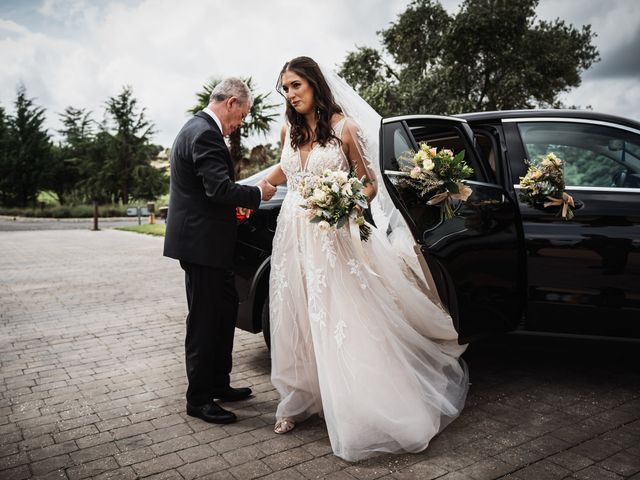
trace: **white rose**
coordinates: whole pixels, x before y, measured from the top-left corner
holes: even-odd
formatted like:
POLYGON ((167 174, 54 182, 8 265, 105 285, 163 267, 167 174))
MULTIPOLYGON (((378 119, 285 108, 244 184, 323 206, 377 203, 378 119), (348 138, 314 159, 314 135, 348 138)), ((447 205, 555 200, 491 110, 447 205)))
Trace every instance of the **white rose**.
POLYGON ((430 160, 426 160, 423 164, 424 171, 427 172, 431 171, 433 170, 435 166, 434 162, 430 160))
POLYGON ((454 155, 452 150, 448 149, 445 149, 442 151, 450 157, 453 157, 454 155))
POLYGON ((420 167, 417 167, 417 166, 413 168, 410 173, 411 178, 415 178, 414 179, 418 178, 421 172, 421 171, 420 167))
POLYGON ((326 194, 322 189, 316 188, 313 193, 313 200, 319 203, 324 202, 326 199, 326 194))
POLYGON ((318 227, 323 231, 327 231, 330 227, 330 225, 327 221, 323 220, 318 223, 318 227))
POLYGON ((353 194, 352 188, 350 183, 346 183, 342 188, 342 194, 345 194, 349 196, 352 196, 353 194))

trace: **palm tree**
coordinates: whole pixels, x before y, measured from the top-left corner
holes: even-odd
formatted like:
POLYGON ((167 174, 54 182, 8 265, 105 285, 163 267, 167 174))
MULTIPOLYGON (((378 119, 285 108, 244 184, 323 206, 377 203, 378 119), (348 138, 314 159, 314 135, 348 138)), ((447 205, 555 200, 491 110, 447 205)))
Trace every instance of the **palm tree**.
MULTIPOLYGON (((238 173, 238 168, 241 164, 243 160, 242 138, 246 138, 255 133, 265 135, 269 132, 271 124, 276 121, 279 113, 271 113, 274 109, 279 107, 282 104, 271 104, 266 102, 271 92, 264 94, 256 94, 252 82, 252 77, 243 80, 249 88, 253 97, 253 103, 248 116, 242 126, 229 136, 229 150, 236 169, 236 176, 238 173)), ((186 112, 190 114, 194 114, 206 107, 209 103, 210 95, 213 90, 222 79, 213 78, 203 86, 202 90, 196 93, 197 104, 186 112)))

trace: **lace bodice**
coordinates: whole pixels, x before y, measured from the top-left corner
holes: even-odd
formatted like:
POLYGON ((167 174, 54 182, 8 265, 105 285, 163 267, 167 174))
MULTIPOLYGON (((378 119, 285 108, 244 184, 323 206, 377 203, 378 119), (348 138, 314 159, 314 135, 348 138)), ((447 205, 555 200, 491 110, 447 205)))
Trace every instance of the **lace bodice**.
MULTIPOLYGON (((349 163, 341 146, 337 141, 333 140, 329 142, 324 146, 318 144, 313 147, 307 156, 306 161, 303 165, 299 151, 292 148, 290 141, 290 131, 288 126, 287 129, 281 159, 281 166, 287 178, 288 192, 297 192, 298 185, 303 178, 313 175, 321 175, 324 170, 329 169, 334 171, 339 170, 350 171, 349 163)), ((346 117, 337 122, 334 128, 334 133, 336 137, 341 138, 343 128, 345 123, 346 117)))

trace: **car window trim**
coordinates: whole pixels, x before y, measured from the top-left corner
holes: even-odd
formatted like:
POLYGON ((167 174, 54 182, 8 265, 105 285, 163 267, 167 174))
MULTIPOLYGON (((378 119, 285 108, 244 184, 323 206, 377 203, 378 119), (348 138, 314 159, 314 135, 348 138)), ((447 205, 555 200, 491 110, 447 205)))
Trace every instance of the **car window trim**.
MULTIPOLYGON (((631 193, 640 193, 640 188, 624 187, 606 187, 584 186, 576 186, 566 185, 565 190, 585 191, 608 192, 631 193)), ((524 189, 518 184, 513 184, 514 188, 518 190, 524 189)))
POLYGON ((406 115, 402 116, 397 116, 385 118, 382 119, 382 125, 395 122, 400 122, 410 120, 445 120, 454 121, 458 123, 468 123, 466 119, 459 118, 450 116, 436 115, 406 115))
POLYGON ((585 119, 566 117, 521 117, 517 118, 500 119, 502 123, 529 123, 534 122, 557 123, 576 123, 598 125, 624 130, 640 135, 640 130, 620 124, 616 123, 597 120, 585 119))

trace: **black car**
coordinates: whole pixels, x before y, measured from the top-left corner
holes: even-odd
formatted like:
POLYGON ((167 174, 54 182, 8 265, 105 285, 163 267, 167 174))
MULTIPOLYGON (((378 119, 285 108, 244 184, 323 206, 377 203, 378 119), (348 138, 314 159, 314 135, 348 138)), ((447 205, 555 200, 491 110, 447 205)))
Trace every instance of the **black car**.
MULTIPOLYGON (((386 186, 396 206, 408 224, 463 343, 486 334, 516 330, 603 336, 640 338, 640 123, 623 118, 575 110, 527 110, 472 113, 455 116, 410 115, 383 119, 380 132, 380 161, 386 186), (399 158, 423 141, 434 147, 466 151, 465 160, 474 168, 474 176, 467 181, 474 191, 467 201, 457 205, 455 218, 441 222, 439 206, 429 206, 411 190, 398 186, 399 158), (552 151, 563 160, 566 189, 575 201, 575 218, 563 221, 557 208, 534 208, 520 199, 519 178, 527 172, 527 162, 552 151)), ((247 219, 240 219, 236 260, 237 285, 241 301, 238 327, 256 333, 262 330, 269 344, 268 287, 270 253, 279 210, 286 188, 279 188, 278 194, 247 219)), ((253 184, 266 174, 265 170, 242 182, 253 184)))

